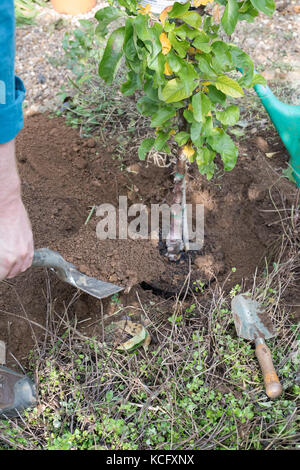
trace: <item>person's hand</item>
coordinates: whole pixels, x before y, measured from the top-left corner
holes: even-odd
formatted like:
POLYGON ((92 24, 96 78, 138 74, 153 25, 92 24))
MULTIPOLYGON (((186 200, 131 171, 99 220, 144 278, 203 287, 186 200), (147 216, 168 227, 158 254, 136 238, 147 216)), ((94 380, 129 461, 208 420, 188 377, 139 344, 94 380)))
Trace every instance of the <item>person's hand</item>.
POLYGON ((0 206, 0 280, 12 278, 18 274, 25 271, 31 266, 34 252, 33 243, 33 237, 31 227, 27 213, 20 197, 17 197, 15 201, 10 201, 5 208, 0 206))

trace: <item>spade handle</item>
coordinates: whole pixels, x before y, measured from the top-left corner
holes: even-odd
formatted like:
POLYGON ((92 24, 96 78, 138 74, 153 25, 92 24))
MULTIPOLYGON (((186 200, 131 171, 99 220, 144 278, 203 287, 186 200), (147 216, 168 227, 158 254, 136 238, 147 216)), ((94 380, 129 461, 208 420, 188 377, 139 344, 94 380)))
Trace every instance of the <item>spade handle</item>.
POLYGON ((274 368, 270 351, 263 338, 259 338, 255 341, 256 347, 256 354, 263 374, 266 392, 267 396, 272 399, 274 399, 280 396, 282 392, 282 387, 279 381, 278 377, 274 368))

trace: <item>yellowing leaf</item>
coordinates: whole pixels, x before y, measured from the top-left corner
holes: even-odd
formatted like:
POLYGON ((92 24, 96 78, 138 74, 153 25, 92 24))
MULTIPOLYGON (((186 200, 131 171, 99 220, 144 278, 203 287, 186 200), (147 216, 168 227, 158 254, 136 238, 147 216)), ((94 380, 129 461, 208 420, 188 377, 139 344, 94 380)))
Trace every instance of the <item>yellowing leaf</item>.
POLYGON ((232 97, 236 98, 240 97, 244 95, 243 89, 241 87, 238 82, 225 75, 221 75, 217 77, 215 84, 216 88, 221 91, 225 94, 232 97))
POLYGON ((164 32, 160 34, 160 40, 162 47, 162 53, 163 55, 167 55, 170 52, 171 48, 171 44, 166 33, 165 34, 164 32))
POLYGON ((185 157, 189 159, 194 155, 195 151, 191 144, 188 144, 183 147, 183 153, 185 157))
POLYGON ((206 4, 211 3, 215 0, 194 0, 194 2, 193 3, 195 7, 198 7, 202 5, 208 5, 206 4))
POLYGON ((169 65, 168 61, 166 61, 164 68, 164 74, 167 75, 172 75, 173 73, 173 72, 170 66, 169 65))
POLYGON ((211 84, 211 82, 209 81, 203 81, 202 84, 203 86, 207 86, 211 84))
POLYGON ((168 10, 169 12, 172 8, 171 4, 170 6, 166 7, 161 13, 160 16, 160 20, 162 24, 163 26, 168 15, 168 10))
POLYGON ((188 108, 188 110, 193 111, 193 107, 191 103, 189 103, 188 108))
POLYGON ((176 135, 176 133, 175 129, 171 129, 171 132, 170 130, 169 135, 176 135))
POLYGON ((144 8, 141 4, 140 6, 139 4, 138 13, 140 13, 144 15, 150 14, 151 12, 151 6, 148 4, 147 3, 145 7, 144 8))

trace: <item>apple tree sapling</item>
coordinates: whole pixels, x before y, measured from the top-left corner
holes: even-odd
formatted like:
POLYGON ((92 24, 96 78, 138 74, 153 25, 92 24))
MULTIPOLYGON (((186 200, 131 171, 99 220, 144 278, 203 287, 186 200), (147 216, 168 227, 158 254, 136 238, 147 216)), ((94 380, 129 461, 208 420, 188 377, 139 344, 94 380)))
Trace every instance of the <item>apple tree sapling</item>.
POLYGON ((174 183, 174 201, 176 209, 171 213, 171 227, 167 242, 168 257, 172 260, 178 259, 182 250, 187 249, 187 241, 182 227, 178 235, 178 221, 182 215, 181 209, 186 181, 186 171, 188 162, 196 162, 200 173, 210 179, 214 176, 216 156, 220 156, 226 171, 234 169, 238 155, 238 150, 227 129, 238 122, 240 114, 239 106, 228 102, 228 98, 241 98, 244 94, 244 89, 253 87, 257 83, 265 84, 263 77, 255 72, 253 62, 245 52, 230 41, 230 36, 234 31, 238 21, 253 21, 260 11, 271 16, 276 8, 273 0, 191 0, 184 3, 150 0, 148 5, 145 0, 142 7, 136 0, 117 0, 95 13, 98 21, 97 33, 104 37, 108 35, 108 25, 122 18, 122 26, 118 26, 110 32, 99 66, 99 75, 108 84, 112 84, 117 70, 124 59, 128 78, 121 86, 121 92, 128 97, 138 91, 143 94, 137 101, 138 112, 149 117, 154 136, 145 138, 139 146, 138 155, 142 161, 152 149, 177 156, 174 183))

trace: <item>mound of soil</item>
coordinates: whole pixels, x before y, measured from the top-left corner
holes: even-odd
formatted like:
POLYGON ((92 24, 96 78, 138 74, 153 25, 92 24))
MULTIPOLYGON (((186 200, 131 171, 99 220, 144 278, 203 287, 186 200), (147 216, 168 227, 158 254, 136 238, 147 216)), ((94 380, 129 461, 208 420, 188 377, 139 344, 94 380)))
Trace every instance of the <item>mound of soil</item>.
MULTIPOLYGON (((139 162, 136 152, 130 149, 121 162, 115 155, 115 143, 110 141, 105 145, 94 139, 81 138, 78 131, 65 126, 64 121, 58 118, 51 119, 44 114, 27 118, 24 129, 17 138, 17 154, 23 187, 23 198, 32 222, 36 248, 47 247, 56 250, 86 274, 130 288, 138 285, 147 289, 152 287, 155 293, 170 294, 178 293, 182 287, 188 283, 192 286, 200 280, 202 286, 214 281, 225 282, 228 289, 237 283, 250 281, 265 255, 268 247, 277 238, 281 228, 271 200, 269 190, 276 180, 280 191, 272 189, 272 199, 281 207, 283 198, 293 200, 297 188, 287 180, 279 177, 275 170, 286 166, 288 156, 275 132, 271 135, 253 136, 239 144, 240 157, 236 168, 222 178, 217 177, 211 182, 200 176, 195 168, 191 168, 188 189, 187 202, 203 204, 205 208, 205 241, 203 249, 197 253, 190 253, 178 263, 170 263, 152 242, 147 240, 98 240, 96 233, 96 210, 85 225, 92 208, 107 202, 118 208, 119 196, 128 196, 129 203, 158 204, 172 201, 172 168, 160 168, 150 163, 139 162), (278 152, 272 159, 267 159, 261 144, 267 144, 269 153, 278 152)), ((44 325, 47 310, 56 302, 63 308, 74 294, 74 289, 56 279, 54 275, 45 274, 43 269, 31 269, 12 281, 0 283, 0 338, 7 342, 9 349, 18 360, 24 360, 35 339, 44 331, 35 324, 44 325)), ((78 309, 83 315, 98 318, 100 310, 99 301, 84 298, 88 308, 78 309)), ((222 174, 221 163, 217 176, 222 174)))

